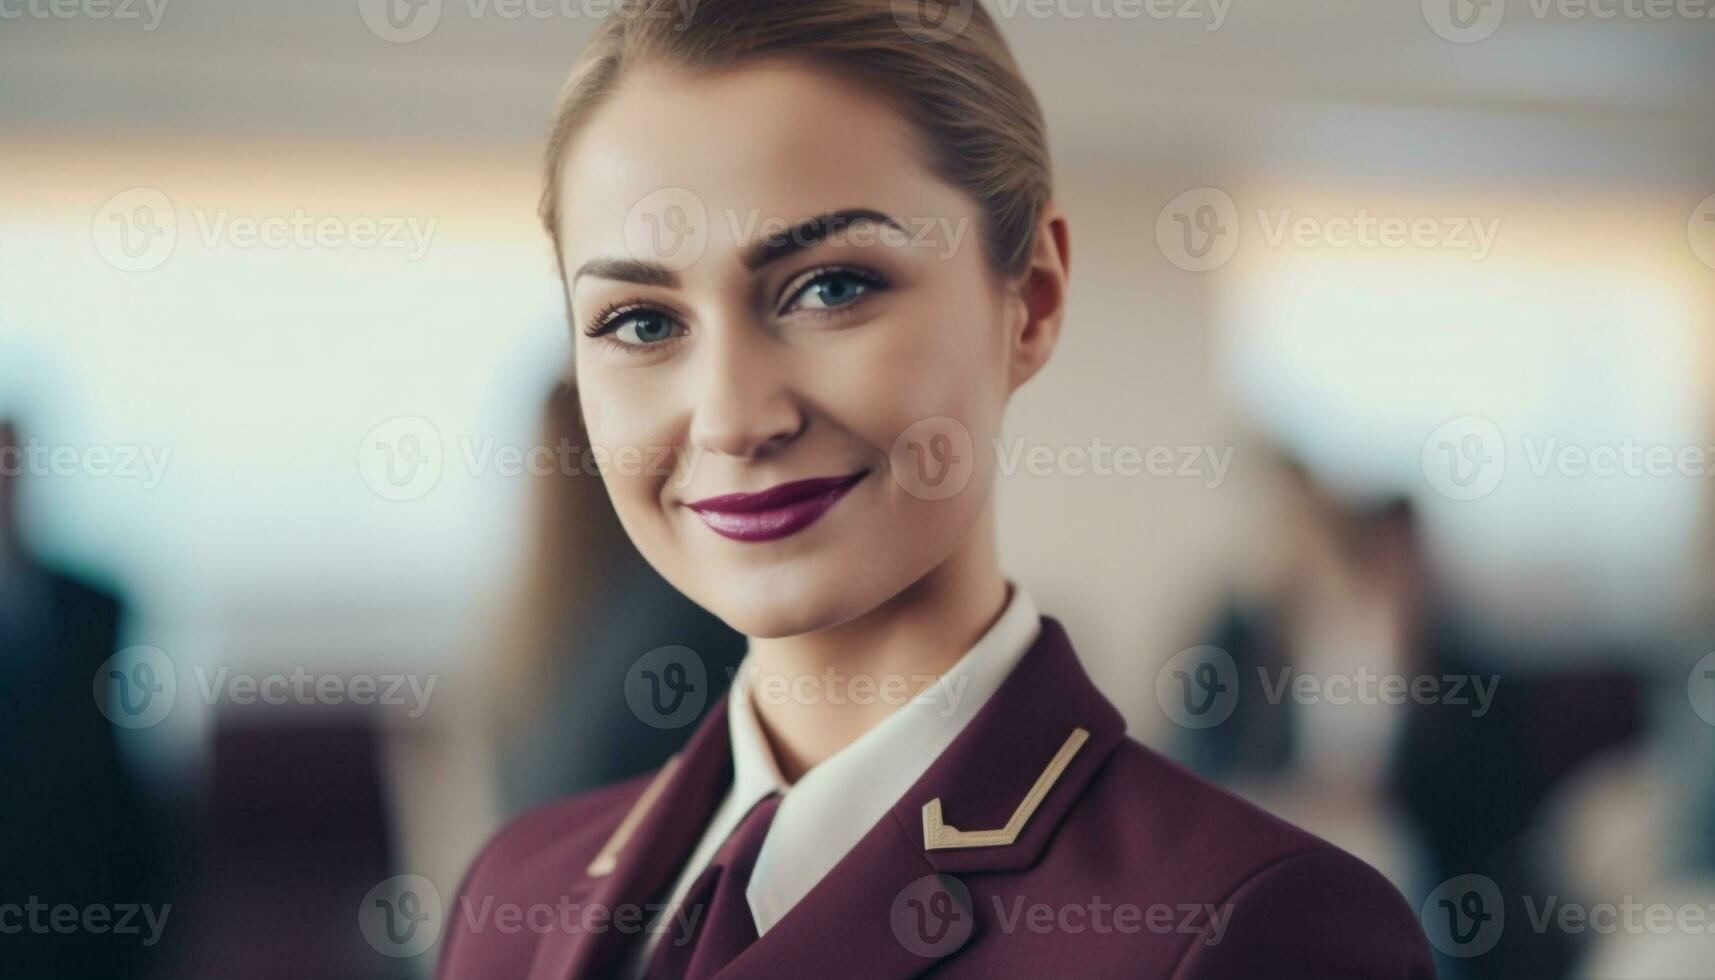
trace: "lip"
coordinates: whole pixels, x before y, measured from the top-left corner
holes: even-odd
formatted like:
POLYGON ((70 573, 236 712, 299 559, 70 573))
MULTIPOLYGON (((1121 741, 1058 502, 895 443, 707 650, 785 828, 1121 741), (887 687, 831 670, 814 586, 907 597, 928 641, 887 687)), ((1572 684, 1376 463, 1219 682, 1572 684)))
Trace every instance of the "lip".
POLYGON ((845 476, 808 479, 784 483, 759 492, 726 494, 691 502, 686 505, 714 532, 730 539, 749 542, 772 541, 792 535, 815 523, 870 472, 865 470, 845 476))

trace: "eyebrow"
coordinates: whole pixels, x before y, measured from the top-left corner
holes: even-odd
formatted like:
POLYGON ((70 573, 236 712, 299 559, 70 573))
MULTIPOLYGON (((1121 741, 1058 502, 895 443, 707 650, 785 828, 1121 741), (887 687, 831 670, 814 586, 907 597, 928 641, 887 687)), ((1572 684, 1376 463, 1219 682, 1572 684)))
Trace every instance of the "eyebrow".
MULTIPOLYGON (((787 228, 764 237, 746 248, 741 256, 741 262, 748 271, 754 271, 795 253, 814 247, 841 230, 861 222, 885 225, 904 232, 905 228, 898 220, 882 212, 865 208, 849 208, 830 211, 806 218, 787 228)), ((586 276, 672 289, 679 287, 679 277, 675 271, 657 263, 633 259, 595 258, 583 263, 571 278, 573 283, 586 276)))
POLYGON ((586 276, 668 288, 677 288, 679 279, 675 272, 659 264, 631 259, 597 258, 584 262, 573 275, 573 283, 586 276))
POLYGON ((804 219, 789 228, 767 236, 746 248, 741 258, 742 263, 749 271, 754 271, 797 252, 812 248, 846 227, 862 222, 886 225, 901 231, 905 230, 902 224, 889 215, 872 209, 851 208, 831 211, 804 219))

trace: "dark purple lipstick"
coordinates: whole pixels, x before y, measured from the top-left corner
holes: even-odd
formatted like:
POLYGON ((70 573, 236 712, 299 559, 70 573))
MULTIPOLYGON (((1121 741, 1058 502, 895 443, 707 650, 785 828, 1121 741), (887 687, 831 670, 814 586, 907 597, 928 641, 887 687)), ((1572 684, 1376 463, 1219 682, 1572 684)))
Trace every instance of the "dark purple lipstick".
POLYGON ((808 479, 784 483, 759 492, 726 494, 692 502, 687 504, 712 531, 734 540, 752 542, 777 540, 807 528, 834 506, 845 494, 868 474, 868 469, 848 476, 808 479))

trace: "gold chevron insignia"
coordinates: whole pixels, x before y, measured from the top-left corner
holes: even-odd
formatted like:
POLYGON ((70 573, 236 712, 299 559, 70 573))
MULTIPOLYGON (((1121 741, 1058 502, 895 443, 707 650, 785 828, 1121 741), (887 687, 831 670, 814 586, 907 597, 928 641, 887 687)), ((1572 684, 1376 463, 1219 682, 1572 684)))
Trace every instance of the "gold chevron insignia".
POLYGON ((991 830, 965 831, 944 823, 942 817, 942 800, 938 797, 925 804, 922 808, 925 850, 1007 846, 1014 843, 1035 811, 1089 737, 1089 731, 1082 727, 1077 727, 1046 766, 1004 827, 991 830))
POLYGON ((657 798, 667 785, 680 761, 680 756, 676 755, 668 760, 631 808, 601 850, 585 869, 588 877, 602 877, 616 870, 618 856, 657 798))

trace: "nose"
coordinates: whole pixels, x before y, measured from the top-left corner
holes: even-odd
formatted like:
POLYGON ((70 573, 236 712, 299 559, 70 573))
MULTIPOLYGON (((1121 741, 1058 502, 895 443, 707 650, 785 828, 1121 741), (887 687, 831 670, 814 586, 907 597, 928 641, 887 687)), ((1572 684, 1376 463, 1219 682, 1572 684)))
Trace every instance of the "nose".
POLYGON ((734 324, 704 333, 710 339, 700 347, 703 360, 696 384, 689 440, 698 449, 744 459, 764 458, 790 443, 803 429, 806 418, 790 384, 790 353, 758 331, 734 324))

